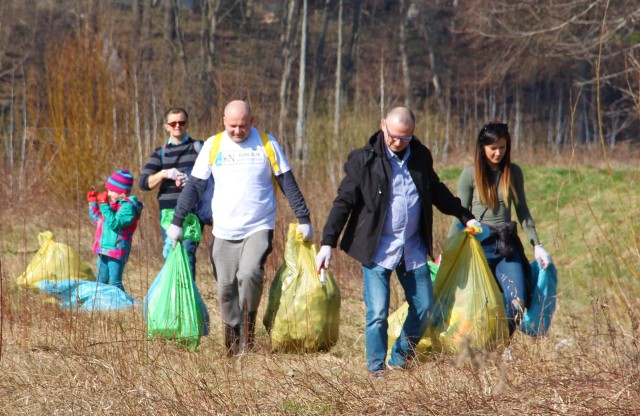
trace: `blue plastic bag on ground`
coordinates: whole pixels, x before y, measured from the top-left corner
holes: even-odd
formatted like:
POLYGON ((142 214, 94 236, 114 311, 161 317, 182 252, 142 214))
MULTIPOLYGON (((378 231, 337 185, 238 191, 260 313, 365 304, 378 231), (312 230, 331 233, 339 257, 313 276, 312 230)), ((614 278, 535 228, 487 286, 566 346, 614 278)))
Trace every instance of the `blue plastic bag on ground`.
POLYGON ((538 336, 545 335, 548 331, 556 305, 557 285, 557 270, 553 264, 549 264, 547 268, 543 269, 539 267, 538 263, 535 261, 530 264, 531 270, 531 284, 532 292, 530 298, 529 306, 523 315, 520 325, 520 330, 524 333, 531 336, 538 336))
POLYGON ((60 280, 43 280, 37 283, 38 289, 44 293, 52 295, 60 302, 60 306, 85 312, 114 310, 128 308, 137 304, 135 299, 117 287, 99 282, 74 279, 64 279, 60 280))

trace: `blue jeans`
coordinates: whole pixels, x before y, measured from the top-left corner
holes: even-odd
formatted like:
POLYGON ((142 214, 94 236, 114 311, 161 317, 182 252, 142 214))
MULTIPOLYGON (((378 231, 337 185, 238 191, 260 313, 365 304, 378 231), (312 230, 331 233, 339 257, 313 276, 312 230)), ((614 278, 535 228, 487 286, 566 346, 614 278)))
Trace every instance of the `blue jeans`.
MULTIPOLYGON (((189 266, 193 280, 196 281, 196 252, 198 247, 198 243, 188 239, 184 239, 181 243, 183 248, 185 249, 188 256, 189 266)), ((163 243, 163 245, 167 238, 166 231, 161 227, 160 227, 163 243)))
POLYGON ((497 242, 495 238, 488 238, 482 242, 482 247, 489 266, 501 289, 506 311, 510 334, 514 332, 517 326, 516 319, 524 306, 526 301, 526 288, 524 267, 523 260, 516 249, 509 257, 504 257, 500 255, 497 249, 497 242))
POLYGON ((124 291, 124 287, 122 282, 122 278, 125 262, 105 255, 98 255, 97 262, 97 282, 115 286, 124 291))
MULTIPOLYGON (((409 306, 408 314, 399 337, 393 345, 388 365, 402 367, 407 365, 407 361, 413 357, 415 347, 424 333, 428 324, 429 314, 433 304, 433 289, 429 269, 426 264, 414 270, 408 271, 405 268, 404 260, 396 268, 396 274, 404 290, 405 296, 409 306)), ((374 264, 370 268, 363 265, 364 289, 364 300, 366 308, 365 338, 367 367, 370 372, 384 370, 387 351, 388 337, 388 321, 390 297, 390 276, 393 271, 374 264)))

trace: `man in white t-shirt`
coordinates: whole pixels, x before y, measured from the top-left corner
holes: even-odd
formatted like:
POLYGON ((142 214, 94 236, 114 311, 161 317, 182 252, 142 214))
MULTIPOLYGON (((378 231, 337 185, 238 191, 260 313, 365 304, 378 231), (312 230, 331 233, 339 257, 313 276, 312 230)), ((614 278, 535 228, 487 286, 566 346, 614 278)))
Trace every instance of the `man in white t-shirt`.
POLYGON ((193 168, 190 179, 179 197, 172 223, 166 233, 174 242, 182 238, 182 224, 185 216, 196 203, 205 189, 208 178, 212 175, 215 183, 212 201, 213 227, 214 242, 212 252, 221 314, 224 325, 224 340, 228 355, 234 355, 242 349, 247 352, 253 350, 256 316, 263 289, 265 260, 272 249, 273 232, 276 220, 276 202, 273 175, 299 221, 297 231, 306 242, 313 237, 309 211, 282 149, 273 136, 267 135, 278 169, 274 168, 266 152, 260 132, 252 126, 253 119, 249 105, 243 101, 237 100, 231 102, 225 107, 223 119, 225 129, 218 143, 214 145, 214 135, 206 140, 193 168), (218 149, 212 164, 209 157, 213 146, 218 149))

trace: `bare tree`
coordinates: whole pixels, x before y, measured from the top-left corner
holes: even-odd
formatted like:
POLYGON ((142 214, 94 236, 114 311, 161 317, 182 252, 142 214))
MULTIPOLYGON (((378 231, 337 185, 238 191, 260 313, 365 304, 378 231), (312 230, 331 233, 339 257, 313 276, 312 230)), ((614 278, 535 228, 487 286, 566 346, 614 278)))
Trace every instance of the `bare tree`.
POLYGON ((280 85, 279 99, 280 105, 278 129, 278 133, 285 145, 289 144, 285 133, 284 124, 288 114, 288 93, 293 61, 293 53, 295 41, 295 34, 298 21, 299 9, 297 0, 287 0, 286 15, 282 23, 281 43, 283 63, 283 67, 280 85))
POLYGON ((342 65, 343 21, 343 0, 339 0, 338 13, 338 42, 337 47, 336 76, 335 87, 334 110, 334 120, 333 131, 334 137, 337 137, 339 131, 339 127, 341 111, 342 72, 342 65))
POLYGON ((412 92, 411 87, 411 77, 409 67, 409 62, 406 49, 407 40, 408 20, 407 14, 409 8, 407 4, 407 0, 400 0, 400 13, 399 38, 399 44, 401 63, 402 76, 405 96, 404 99, 404 105, 409 108, 411 107, 411 96, 412 92))
POLYGON ((221 4, 221 0, 202 0, 202 29, 201 33, 202 45, 202 54, 206 64, 206 72, 212 74, 214 70, 215 56, 215 40, 219 18, 219 12, 221 4))
POLYGON ((322 76, 323 69, 324 51, 326 43, 326 35, 329 19, 329 13, 333 0, 324 0, 324 5, 322 11, 321 26, 318 43, 316 49, 314 62, 312 83, 311 83, 308 101, 307 112, 310 115, 314 114, 316 95, 321 74, 322 76))
POLYGON ((298 94, 297 116, 295 142, 294 154, 301 160, 304 160, 304 150, 305 146, 303 141, 305 128, 305 92, 306 84, 305 80, 306 66, 307 43, 308 21, 308 0, 303 0, 302 11, 300 50, 298 94))
POLYGON ((182 65, 183 75, 187 76, 187 59, 183 36, 180 26, 180 18, 177 5, 177 0, 164 0, 164 37, 169 47, 170 53, 177 58, 182 65))
POLYGON ((349 51, 347 55, 347 59, 345 65, 345 78, 344 85, 347 89, 357 69, 356 66, 356 54, 360 33, 361 4, 361 0, 352 0, 353 8, 353 14, 351 36, 349 44, 349 51))

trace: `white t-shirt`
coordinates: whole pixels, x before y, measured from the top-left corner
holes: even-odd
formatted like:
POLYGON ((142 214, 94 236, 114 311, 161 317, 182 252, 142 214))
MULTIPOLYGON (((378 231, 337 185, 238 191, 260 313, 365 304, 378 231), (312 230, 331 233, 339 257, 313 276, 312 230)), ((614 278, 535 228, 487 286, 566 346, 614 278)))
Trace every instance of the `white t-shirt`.
MULTIPOLYGON (((272 167, 264 149, 260 135, 256 128, 252 128, 249 137, 241 143, 234 143, 225 131, 222 136, 217 156, 213 165, 209 164, 210 152, 213 140, 213 136, 206 140, 195 163, 191 174, 197 178, 206 180, 212 173, 215 185, 212 203, 213 227, 213 236, 228 240, 240 240, 257 231, 275 228, 276 214, 276 205, 275 192, 272 179, 272 167)), ((290 167, 282 149, 274 137, 270 135, 268 137, 271 142, 281 174, 289 171, 290 167)))

